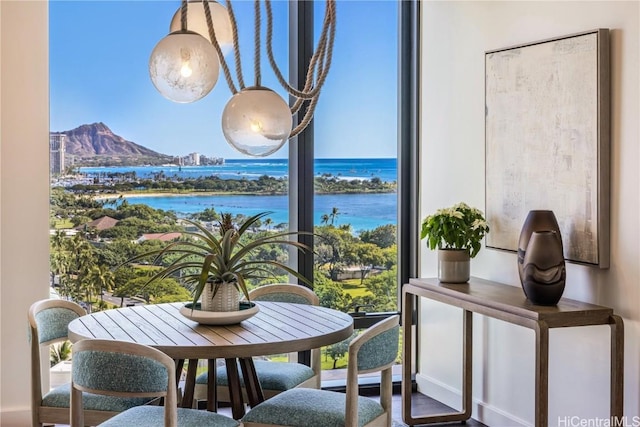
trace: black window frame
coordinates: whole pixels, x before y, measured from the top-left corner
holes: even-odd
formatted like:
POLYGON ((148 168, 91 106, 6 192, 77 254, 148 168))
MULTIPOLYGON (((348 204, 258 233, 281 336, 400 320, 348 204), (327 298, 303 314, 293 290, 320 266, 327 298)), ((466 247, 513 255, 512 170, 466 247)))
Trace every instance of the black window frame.
MULTIPOLYGON (((419 25, 420 5, 419 0, 398 1, 399 14, 398 55, 398 185, 397 239, 398 255, 398 312, 402 311, 401 302, 402 286, 418 274, 419 214, 418 192, 419 182, 419 59, 420 48, 419 25)), ((289 145, 289 225, 292 230, 313 232, 314 196, 314 119, 297 137, 291 139, 289 145)), ((314 2, 298 0, 289 2, 289 80, 294 87, 300 87, 304 81, 313 50, 314 24, 314 2)), ((291 251, 291 265, 308 279, 313 282, 313 254, 301 254, 291 251)), ((366 328, 397 312, 373 313, 353 312, 355 329, 366 328)), ((313 236, 301 235, 299 240, 313 247, 313 236)), ((300 111, 298 118, 302 117, 305 111, 300 111)))

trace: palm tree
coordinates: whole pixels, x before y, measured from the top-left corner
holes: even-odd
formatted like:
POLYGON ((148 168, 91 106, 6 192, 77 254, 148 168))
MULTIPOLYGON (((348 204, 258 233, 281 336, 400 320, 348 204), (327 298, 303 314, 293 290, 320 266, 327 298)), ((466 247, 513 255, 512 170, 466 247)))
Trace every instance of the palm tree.
POLYGON ((338 215, 340 215, 339 211, 337 207, 334 207, 333 206, 332 211, 329 215, 331 221, 331 225, 334 225, 334 223, 337 219, 338 215))
POLYGON ((321 222, 323 225, 327 225, 329 223, 329 219, 330 219, 328 214, 323 214, 321 217, 321 222))
POLYGON ((105 265, 93 265, 89 271, 87 278, 92 289, 100 294, 100 298, 102 302, 104 302, 103 291, 111 292, 115 285, 114 273, 105 265))
POLYGON ((70 264, 68 272, 70 282, 76 285, 72 295, 76 300, 84 296, 86 301, 90 303, 91 299, 92 291, 91 283, 88 279, 89 272, 96 263, 92 245, 79 233, 75 236, 66 242, 66 249, 70 255, 70 264))
POLYGON ((51 247, 52 251, 60 251, 63 249, 66 238, 66 236, 65 232, 61 230, 57 230, 53 236, 51 238, 51 247))
POLYGON ((59 363, 63 361, 71 360, 71 348, 72 346, 69 340, 64 342, 57 344, 52 345, 50 348, 50 366, 54 366, 59 363))
POLYGON ((66 235, 63 231, 59 230, 50 238, 50 267, 51 281, 52 285, 56 276, 60 276, 67 273, 69 269, 71 260, 70 261, 69 252, 65 250, 66 235))

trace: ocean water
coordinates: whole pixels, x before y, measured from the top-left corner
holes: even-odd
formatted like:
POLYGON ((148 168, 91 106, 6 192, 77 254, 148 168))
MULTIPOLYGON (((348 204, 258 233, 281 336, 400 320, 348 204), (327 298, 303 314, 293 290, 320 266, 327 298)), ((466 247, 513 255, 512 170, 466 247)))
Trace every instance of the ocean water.
MULTIPOLYGON (((112 173, 135 172, 138 177, 142 178, 151 177, 160 172, 168 177, 193 178, 215 175, 223 179, 256 179, 264 175, 280 178, 288 177, 288 159, 228 159, 223 165, 201 166, 184 166, 180 167, 172 165, 160 166, 112 167, 86 167, 80 168, 80 172, 93 176, 103 175, 107 176, 112 173)), ((343 179, 369 179, 377 177, 384 181, 397 181, 397 159, 384 158, 382 159, 315 159, 314 175, 330 174, 343 179)))
MULTIPOLYGON (((265 211, 273 212, 269 215, 274 225, 282 223, 288 223, 288 196, 284 195, 277 196, 249 195, 177 195, 173 196, 138 197, 134 196, 126 197, 129 203, 149 205, 151 207, 168 211, 174 211, 178 216, 185 217, 190 214, 202 211, 207 208, 214 208, 218 213, 229 212, 236 214, 252 215, 265 211)), ((385 193, 383 194, 354 194, 316 195, 314 201, 314 224, 321 225, 321 215, 331 213, 334 207, 338 209, 338 214, 333 225, 351 224, 353 231, 369 230, 382 225, 397 223, 397 193, 385 193)))
MULTIPOLYGON (((273 224, 288 223, 288 196, 284 195, 273 196, 267 195, 191 195, 128 196, 127 200, 131 203, 145 204, 151 207, 174 212, 181 217, 200 212, 207 208, 213 208, 218 212, 229 212, 236 214, 252 215, 264 211, 272 212, 269 216, 273 224)), ((314 201, 314 223, 320 226, 322 215, 331 213, 334 207, 338 209, 338 214, 334 221, 334 225, 350 224, 354 232, 372 229, 382 225, 397 223, 397 193, 384 193, 382 194, 352 194, 316 195, 314 201)), ((150 177, 162 171, 168 177, 175 175, 183 178, 216 175, 223 179, 237 178, 256 179, 261 176, 287 177, 287 159, 264 160, 227 160, 224 165, 212 166, 191 166, 182 168, 163 166, 81 168, 81 172, 86 173, 90 176, 101 175, 107 176, 111 173, 135 171, 138 177, 150 177)), ((369 179, 377 177, 384 181, 397 181, 396 159, 316 159, 314 175, 330 174, 345 179, 369 179)))

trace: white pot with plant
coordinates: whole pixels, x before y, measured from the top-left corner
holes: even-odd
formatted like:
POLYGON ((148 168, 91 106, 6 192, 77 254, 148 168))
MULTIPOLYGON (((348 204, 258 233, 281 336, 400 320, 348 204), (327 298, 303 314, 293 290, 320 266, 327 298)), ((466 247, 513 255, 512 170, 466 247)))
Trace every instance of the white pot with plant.
POLYGON ((152 258, 155 265, 161 264, 167 256, 175 259, 151 276, 149 283, 181 272, 183 281, 193 284, 193 299, 191 304, 187 304, 181 312, 203 323, 214 323, 223 324, 226 320, 234 323, 250 313, 236 314, 244 308, 239 303, 241 293, 245 297, 253 314, 257 313, 258 307, 250 302, 247 284, 248 279, 265 277, 274 273, 268 267, 275 267, 281 269, 307 283, 307 279, 286 265, 278 261, 253 259, 250 255, 264 246, 275 244, 291 246, 301 251, 311 251, 308 246, 297 241, 289 240, 291 236, 308 233, 294 231, 273 233, 251 240, 241 241, 242 237, 260 220, 272 212, 262 212, 247 219, 236 227, 233 223, 230 214, 223 214, 220 222, 218 236, 199 223, 187 220, 198 231, 181 231, 182 238, 169 244, 163 248, 138 255, 127 261, 130 263, 152 258))
POLYGON ((483 213, 479 209, 471 207, 464 203, 459 203, 451 207, 437 210, 434 214, 428 216, 423 220, 421 230, 421 239, 427 239, 427 244, 430 249, 438 249, 438 279, 444 283, 466 283, 470 276, 470 259, 476 257, 482 246, 482 240, 489 231, 489 226, 484 217, 483 213))

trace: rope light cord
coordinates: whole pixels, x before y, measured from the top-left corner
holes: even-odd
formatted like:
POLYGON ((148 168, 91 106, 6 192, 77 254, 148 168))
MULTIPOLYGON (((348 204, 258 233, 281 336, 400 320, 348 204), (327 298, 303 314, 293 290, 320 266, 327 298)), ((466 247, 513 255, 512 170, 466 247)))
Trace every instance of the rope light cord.
POLYGON ((273 57, 272 40, 273 20, 270 0, 265 0, 267 15, 267 52, 270 64, 279 82, 287 91, 291 95, 298 98, 310 99, 316 96, 325 80, 331 63, 333 46, 335 35, 335 23, 336 19, 335 0, 327 0, 325 15, 322 32, 316 50, 312 56, 307 75, 307 81, 304 89, 300 91, 290 86, 284 77, 273 57), (327 65, 318 76, 318 81, 313 90, 307 87, 314 74, 319 57, 323 57, 327 65), (327 33, 329 33, 329 37, 327 39, 327 33))
MULTIPOLYGON (((288 94, 296 99, 291 109, 291 114, 296 115, 306 102, 307 108, 301 121, 292 131, 289 138, 296 136, 307 127, 312 118, 320 95, 321 89, 327 77, 331 65, 336 25, 336 13, 335 0, 326 0, 326 6, 323 27, 315 50, 311 58, 303 88, 299 90, 291 86, 284 77, 274 58, 272 46, 273 26, 273 16, 271 6, 271 0, 264 0, 267 18, 266 37, 266 50, 269 63, 279 83, 288 94)), ((238 93, 229 68, 216 37, 209 4, 209 0, 202 0, 204 6, 206 21, 211 41, 216 51, 228 85, 232 95, 238 93)), ((260 0, 255 0, 254 7, 255 18, 254 31, 254 64, 255 86, 261 87, 261 42, 260 38, 261 28, 261 21, 260 0)), ((231 0, 225 1, 230 21, 232 33, 236 74, 240 92, 245 88, 242 70, 237 22, 234 14, 231 0)), ((186 0, 183 0, 183 28, 186 28, 186 0)))
MULTIPOLYGON (((332 58, 333 47, 335 38, 336 18, 335 4, 332 0, 328 0, 322 32, 318 43, 318 47, 312 56, 307 75, 304 91, 310 90, 314 75, 317 71, 317 82, 314 89, 315 95, 310 101, 303 118, 290 134, 290 138, 296 136, 306 128, 313 117, 320 95, 320 90, 328 74, 332 58)), ((303 98, 298 98, 291 111, 295 114, 301 108, 304 103, 303 98)))
POLYGON ((255 26, 254 41, 254 66, 255 86, 260 88, 261 84, 261 65, 260 67, 261 57, 260 51, 261 45, 260 39, 261 25, 260 0, 255 0, 254 5, 255 26))
POLYGON ((222 67, 224 76, 232 95, 235 95, 238 91, 236 88, 227 63, 224 59, 224 55, 223 54, 215 33, 212 20, 210 6, 208 0, 203 0, 203 3, 208 30, 210 39, 215 49, 219 59, 220 65, 222 67))
MULTIPOLYGON (((330 65, 331 57, 327 58, 325 52, 327 49, 330 55, 333 47, 333 39, 335 36, 335 32, 330 39, 330 44, 327 48, 326 44, 327 30, 335 31, 335 13, 334 11, 333 24, 330 29, 329 24, 325 25, 318 44, 318 48, 312 57, 310 63, 306 78, 305 85, 303 91, 306 92, 310 90, 312 86, 314 73, 316 69, 316 61, 317 63, 317 74, 324 77, 316 86, 318 92, 324 81, 328 72, 328 67, 325 72, 325 62, 328 61, 330 65)), ((294 105, 291 109, 293 114, 297 113, 303 104, 304 99, 298 97, 294 105)), ((325 23, 327 23, 329 17, 325 15, 325 23)), ((319 96, 319 93, 314 93, 314 97, 319 96)))
MULTIPOLYGON (((234 49, 235 65, 237 77, 240 89, 241 90, 245 88, 242 70, 241 61, 239 41, 238 31, 237 24, 233 10, 232 5, 230 0, 227 0, 226 3, 231 25, 233 42, 234 49)), ((221 62, 224 60, 222 57, 221 62)))
POLYGON ((288 93, 297 99, 291 109, 292 114, 296 114, 308 100, 308 106, 302 119, 292 131, 289 138, 294 137, 307 127, 313 117, 319 98, 321 89, 328 74, 332 58, 333 46, 335 38, 335 31, 336 17, 335 4, 334 0, 328 0, 322 31, 315 51, 311 58, 304 86, 301 91, 297 90, 289 85, 284 78, 273 57, 272 44, 272 30, 273 26, 270 0, 265 0, 267 12, 267 52, 270 64, 280 84, 286 89, 288 93), (314 75, 317 79, 314 86, 314 75))
POLYGON ((181 31, 183 32, 187 31, 187 11, 188 6, 187 4, 187 0, 182 0, 181 9, 181 31))

